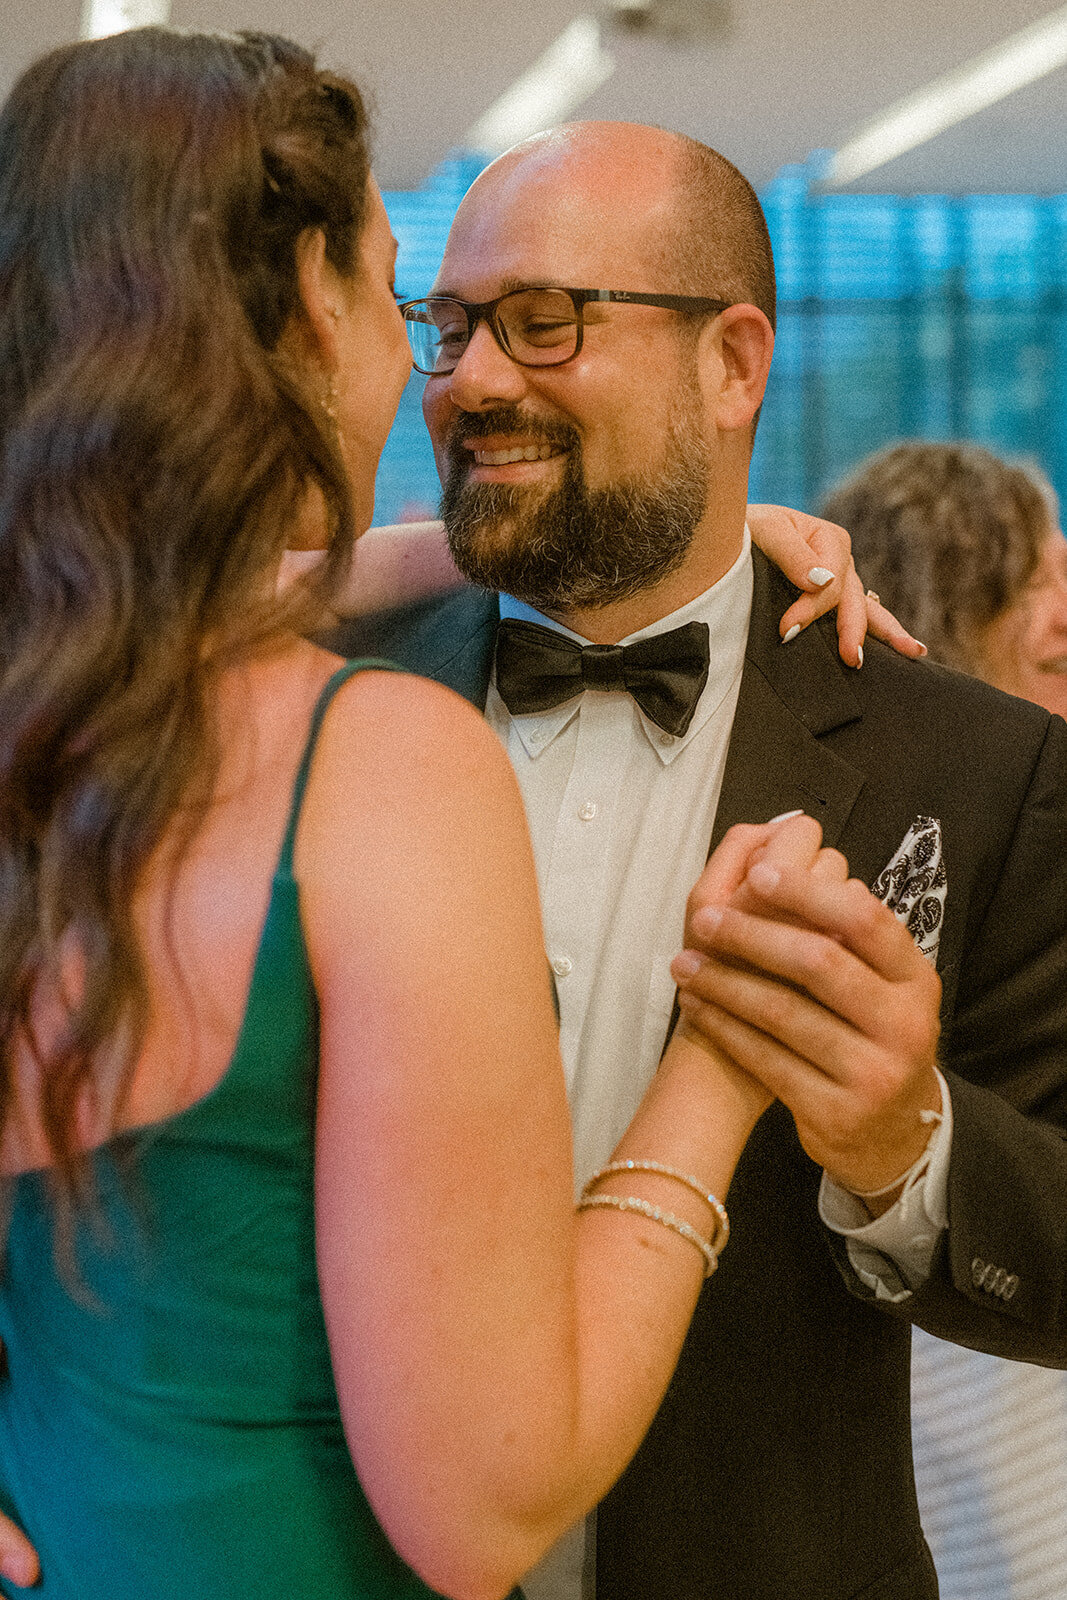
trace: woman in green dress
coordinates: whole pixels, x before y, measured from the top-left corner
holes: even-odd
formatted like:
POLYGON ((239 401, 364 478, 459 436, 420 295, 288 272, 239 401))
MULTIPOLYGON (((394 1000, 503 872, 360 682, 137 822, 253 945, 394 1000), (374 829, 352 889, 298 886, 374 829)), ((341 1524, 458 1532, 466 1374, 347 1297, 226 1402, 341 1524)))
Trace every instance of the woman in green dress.
MULTIPOLYGON (((766 1096, 750 1079, 682 1029, 618 1154, 671 1167, 605 1179, 598 1208, 574 1211, 567 1110, 522 804, 504 753, 475 711, 443 689, 372 664, 343 664, 305 639, 371 515, 375 467, 410 363, 392 280, 395 245, 367 164, 365 114, 356 88, 281 39, 148 30, 56 50, 24 75, 0 117, 0 1150, 9 1215, 0 1303, 0 1504, 37 1547, 45 1600, 397 1600, 434 1591, 475 1600, 500 1596, 610 1486, 656 1411, 722 1227, 705 1189, 722 1194, 766 1096), (323 549, 311 579, 278 588, 286 550, 323 549)), ((13 1596, 37 1569, 15 1536, 0 1587, 13 1596)))

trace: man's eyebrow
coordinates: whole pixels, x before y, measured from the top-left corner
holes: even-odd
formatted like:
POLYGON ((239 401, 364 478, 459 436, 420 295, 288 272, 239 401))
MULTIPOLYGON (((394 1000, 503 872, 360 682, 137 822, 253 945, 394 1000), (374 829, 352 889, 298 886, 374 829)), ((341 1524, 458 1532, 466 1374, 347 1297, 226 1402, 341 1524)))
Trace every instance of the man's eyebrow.
MULTIPOLYGON (((570 288, 556 277, 543 275, 532 278, 507 276, 499 280, 498 295, 538 288, 570 288)), ((434 296, 464 300, 464 296, 457 291, 438 285, 431 291, 434 296)))

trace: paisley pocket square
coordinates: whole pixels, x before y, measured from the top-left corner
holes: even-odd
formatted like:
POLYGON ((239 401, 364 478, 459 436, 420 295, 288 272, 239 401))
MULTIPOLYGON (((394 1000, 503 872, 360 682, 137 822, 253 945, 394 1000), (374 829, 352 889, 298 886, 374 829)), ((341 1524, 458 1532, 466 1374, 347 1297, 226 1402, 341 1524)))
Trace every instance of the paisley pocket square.
POLYGON ((872 886, 872 893, 890 908, 896 917, 905 924, 922 953, 932 962, 936 963, 947 892, 947 876, 942 854, 941 826, 937 819, 920 816, 912 824, 898 849, 872 886))

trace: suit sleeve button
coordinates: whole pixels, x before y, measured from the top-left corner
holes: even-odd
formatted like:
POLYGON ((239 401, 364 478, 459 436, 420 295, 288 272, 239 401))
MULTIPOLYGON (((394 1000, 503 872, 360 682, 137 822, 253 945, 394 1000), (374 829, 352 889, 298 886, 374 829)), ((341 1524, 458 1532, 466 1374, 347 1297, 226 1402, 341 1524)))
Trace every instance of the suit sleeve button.
POLYGON ((985 1279, 986 1263, 980 1258, 976 1257, 972 1259, 971 1268, 972 1284, 977 1288, 983 1288, 985 1279))
POLYGON ((1019 1281, 1018 1276, 1014 1274, 1009 1274, 1006 1280, 1002 1294, 1004 1300, 1010 1300, 1014 1295, 1018 1287, 1019 1281))

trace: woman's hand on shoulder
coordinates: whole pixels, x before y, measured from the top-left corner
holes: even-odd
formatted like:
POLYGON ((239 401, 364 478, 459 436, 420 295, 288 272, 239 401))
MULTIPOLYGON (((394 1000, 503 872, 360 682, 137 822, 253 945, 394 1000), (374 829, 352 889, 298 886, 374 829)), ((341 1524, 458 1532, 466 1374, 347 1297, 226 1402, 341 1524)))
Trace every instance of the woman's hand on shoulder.
POLYGON ((816 619, 836 607, 839 653, 848 666, 862 667, 863 643, 868 631, 906 657, 916 659, 926 654, 926 647, 912 637, 873 593, 865 592, 853 562, 849 532, 835 524, 793 509, 771 505, 748 505, 747 518, 754 542, 797 588, 804 592, 782 617, 779 631, 785 644, 816 619))

